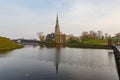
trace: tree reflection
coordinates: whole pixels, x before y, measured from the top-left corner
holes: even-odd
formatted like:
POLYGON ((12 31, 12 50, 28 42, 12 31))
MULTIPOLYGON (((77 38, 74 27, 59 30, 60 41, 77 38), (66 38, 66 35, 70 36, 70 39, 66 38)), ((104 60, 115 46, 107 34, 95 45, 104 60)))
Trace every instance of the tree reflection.
POLYGON ((44 45, 40 45, 41 50, 43 47, 44 49, 44 45))

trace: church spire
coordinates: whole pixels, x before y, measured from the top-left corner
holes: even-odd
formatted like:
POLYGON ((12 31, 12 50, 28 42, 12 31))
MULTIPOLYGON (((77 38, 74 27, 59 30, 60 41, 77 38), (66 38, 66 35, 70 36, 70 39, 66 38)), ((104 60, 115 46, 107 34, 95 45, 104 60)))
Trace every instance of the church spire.
POLYGON ((58 14, 57 13, 56 24, 58 27, 59 25, 58 14))
POLYGON ((60 33, 60 29, 59 24, 58 15, 57 13, 56 21, 55 32, 56 33, 60 33))

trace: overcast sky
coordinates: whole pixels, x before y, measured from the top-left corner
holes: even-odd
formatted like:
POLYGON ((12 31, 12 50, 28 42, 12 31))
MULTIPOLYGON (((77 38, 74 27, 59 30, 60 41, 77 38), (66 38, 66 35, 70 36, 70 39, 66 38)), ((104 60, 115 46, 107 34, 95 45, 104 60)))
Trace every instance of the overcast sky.
POLYGON ((57 12, 59 16, 59 20, 61 31, 62 32, 67 34, 71 34, 78 36, 84 31, 94 30, 95 31, 100 30, 106 33, 106 32, 112 35, 113 35, 118 32, 120 32, 120 0, 0 0, 0 36, 5 36, 11 38, 32 38, 37 37, 37 32, 44 32, 44 34, 48 34, 49 33, 54 32, 56 17, 57 12))

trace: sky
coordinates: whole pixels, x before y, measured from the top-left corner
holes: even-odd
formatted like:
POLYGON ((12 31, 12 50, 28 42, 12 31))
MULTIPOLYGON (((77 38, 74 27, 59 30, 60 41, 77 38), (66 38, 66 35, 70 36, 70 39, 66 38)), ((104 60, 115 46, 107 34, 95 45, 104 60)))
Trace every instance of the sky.
POLYGON ((113 35, 116 33, 120 32, 120 0, 0 0, 0 36, 3 36, 14 39, 17 38, 25 38, 29 39, 38 38, 37 33, 39 32, 43 32, 45 35, 55 31, 54 30, 56 21, 56 16, 58 12, 60 28, 62 33, 68 34, 72 34, 76 36, 80 36, 83 31, 88 31, 93 30, 95 31, 100 30, 104 33, 110 33, 108 34, 113 35))

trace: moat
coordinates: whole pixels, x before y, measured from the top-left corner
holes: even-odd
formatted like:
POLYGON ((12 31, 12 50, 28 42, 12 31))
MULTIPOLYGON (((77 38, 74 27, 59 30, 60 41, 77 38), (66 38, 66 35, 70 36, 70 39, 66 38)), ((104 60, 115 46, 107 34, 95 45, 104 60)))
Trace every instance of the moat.
POLYGON ((109 50, 103 49, 92 49, 74 48, 70 48, 66 47, 62 48, 47 48, 45 47, 43 48, 39 46, 25 46, 24 48, 11 51, 2 53, 0 53, 0 80, 119 80, 115 62, 114 54, 109 50))

